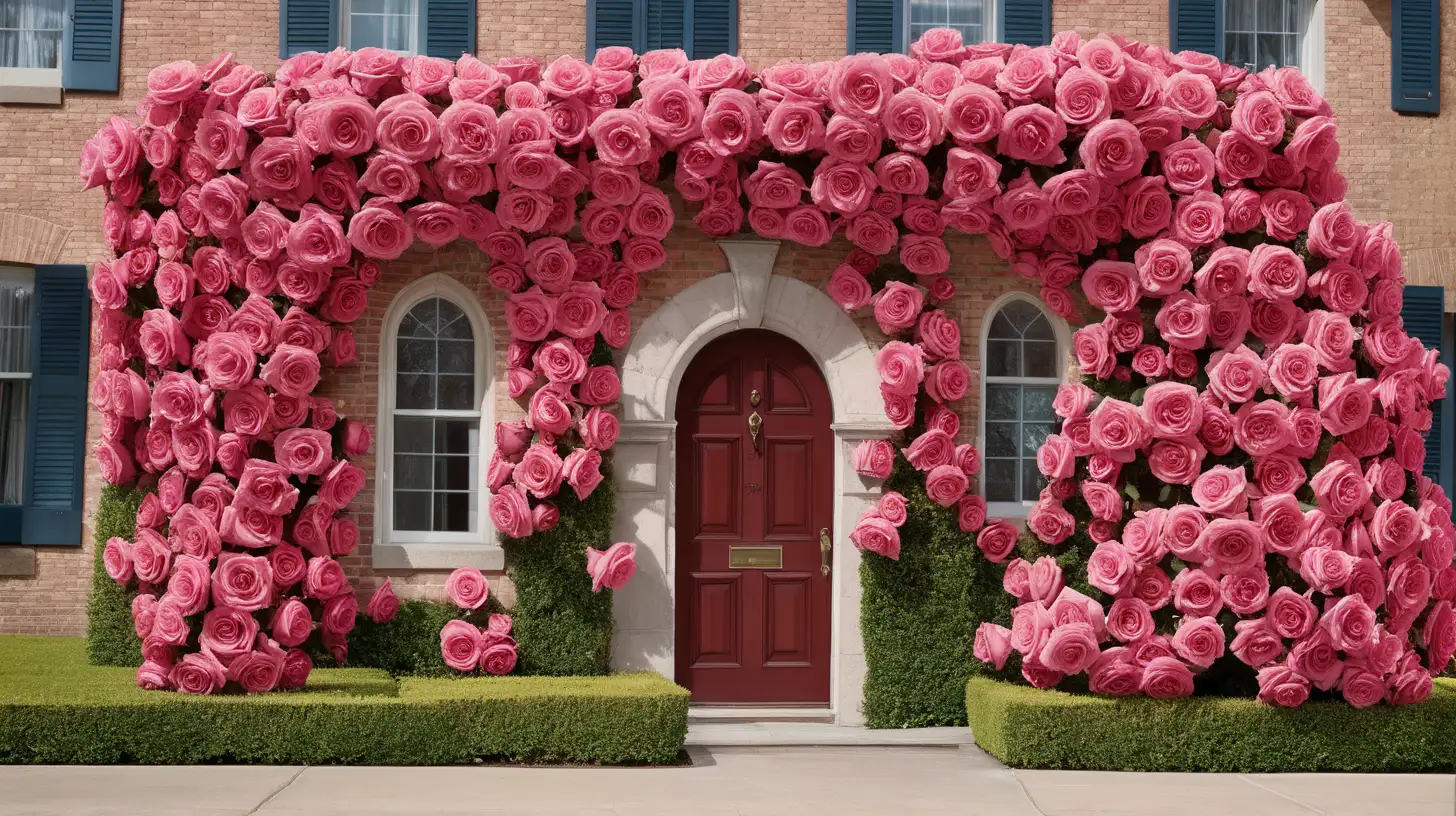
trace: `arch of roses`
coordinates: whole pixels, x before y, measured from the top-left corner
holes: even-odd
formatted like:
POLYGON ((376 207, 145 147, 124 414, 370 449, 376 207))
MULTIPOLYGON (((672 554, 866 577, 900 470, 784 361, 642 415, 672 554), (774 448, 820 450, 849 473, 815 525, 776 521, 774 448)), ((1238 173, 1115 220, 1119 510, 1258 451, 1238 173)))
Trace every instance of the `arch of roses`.
MULTIPOLYGON (((640 278, 662 265, 673 214, 666 188, 697 204, 694 222, 710 237, 743 232, 819 247, 841 233, 853 246, 826 289, 848 312, 870 307, 889 340, 877 354, 885 412, 904 439, 865 442, 854 456, 860 472, 884 478, 901 457, 992 562, 1005 563, 1013 626, 981 625, 975 656, 1044 688, 1085 672, 1092 692, 1182 697, 1214 665, 1242 664, 1267 702, 1298 706, 1315 690, 1340 693, 1354 706, 1421 701, 1456 649, 1450 500, 1419 473, 1433 401, 1443 396, 1449 370, 1401 328, 1402 264, 1389 224, 1360 224, 1347 205, 1330 108, 1294 68, 1251 74, 1208 56, 1113 38, 1061 34, 1047 46, 963 45, 956 31, 931 30, 904 55, 859 54, 820 64, 780 63, 755 73, 733 55, 689 62, 681 51, 599 50, 593 61, 407 57, 376 49, 298 54, 269 76, 224 55, 203 67, 180 61, 153 69, 135 120, 116 116, 84 146, 82 181, 105 190, 104 237, 118 258, 95 266, 99 368, 92 394, 105 426, 96 455, 108 483, 156 478, 133 541, 109 541, 104 560, 112 577, 141 589, 132 611, 144 643, 142 686, 211 693, 233 683, 251 692, 302 685, 311 664, 300 647, 315 631, 341 657, 358 605, 336 558, 354 549, 358 529, 343 511, 365 480, 347 458, 368 448, 370 431, 312 394, 327 368, 353 361, 352 329, 384 264, 420 240, 433 247, 467 239, 491 256, 490 282, 508 294, 508 389, 529 411, 526 420, 500 423, 489 476, 491 520, 505 536, 521 538, 557 524, 559 491, 590 495, 618 432, 619 378, 607 352, 627 345, 640 278), (955 440, 970 379, 952 301, 945 231, 981 234, 1055 313, 1081 324, 1073 342, 1083 381, 1062 387, 1054 406, 1063 423, 1037 456, 1049 484, 1028 519, 1030 535, 986 514, 974 490, 978 453, 955 440)), ((446 662, 461 670, 509 671, 515 656, 508 617, 453 623, 441 635, 446 662)), ((896 559, 905 497, 888 492, 850 536, 861 549, 896 559)), ((633 571, 630 542, 590 553, 584 582, 619 588, 633 571)), ((480 575, 457 571, 450 597, 468 610, 485 600, 480 575)), ((367 613, 386 621, 397 603, 385 583, 367 613)))

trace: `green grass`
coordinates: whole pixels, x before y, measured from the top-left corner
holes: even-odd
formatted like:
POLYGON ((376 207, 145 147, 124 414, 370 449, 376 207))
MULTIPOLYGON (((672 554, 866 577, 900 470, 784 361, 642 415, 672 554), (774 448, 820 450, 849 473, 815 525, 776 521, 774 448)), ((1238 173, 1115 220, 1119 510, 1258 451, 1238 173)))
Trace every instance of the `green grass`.
POLYGON ((0 763, 93 764, 186 764, 207 763, 444 765, 478 760, 549 761, 624 764, 675 762, 686 734, 688 692, 653 673, 595 677, 395 678, 379 669, 315 669, 305 691, 205 697, 142 690, 135 685, 134 669, 88 666, 84 641, 68 638, 0 637, 0 763))
POLYGON ((1456 682, 1439 679, 1429 701, 1418 705, 1357 710, 1339 701, 1314 702, 1293 710, 1265 706, 1250 698, 1198 697, 1172 701, 1073 694, 1035 689, 977 676, 967 683, 966 700, 969 722, 977 744, 1011 767, 1127 771, 1265 772, 1327 771, 1344 772, 1450 772, 1456 768, 1456 682))

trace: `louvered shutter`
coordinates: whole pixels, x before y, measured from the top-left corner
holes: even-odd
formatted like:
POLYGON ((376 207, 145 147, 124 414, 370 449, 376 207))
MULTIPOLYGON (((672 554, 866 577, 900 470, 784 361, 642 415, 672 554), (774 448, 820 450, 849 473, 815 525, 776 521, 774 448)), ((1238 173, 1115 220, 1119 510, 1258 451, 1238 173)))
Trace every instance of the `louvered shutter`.
POLYGON ((610 46, 625 46, 640 52, 644 50, 644 42, 638 37, 639 32, 636 20, 634 0, 588 0, 588 14, 587 23, 588 59, 592 59, 598 49, 610 46))
POLYGON ((693 59, 705 59, 722 54, 737 54, 737 0, 688 0, 686 24, 691 33, 684 38, 692 44, 688 51, 693 59))
POLYGON ((338 0, 280 0, 280 57, 285 59, 300 53, 311 51, 325 53, 338 47, 340 25, 338 0))
POLYGON ((904 0, 848 0, 847 52, 851 54, 858 53, 881 53, 904 52, 906 48, 904 41, 904 0))
POLYGON ((686 0, 645 0, 644 11, 644 51, 673 48, 682 48, 690 51, 685 35, 686 0))
POLYGON ((62 84, 66 90, 75 90, 117 92, 119 87, 119 57, 122 16, 122 0, 71 0, 69 30, 65 36, 62 64, 62 84))
POLYGON ((474 53, 476 38, 476 0, 424 0, 423 40, 424 52, 427 56, 456 60, 464 53, 474 53))
POLYGON ((1193 51, 1215 56, 1222 60, 1224 53, 1224 0, 1170 0, 1170 41, 1174 52, 1193 51))
POLYGON ((1001 24, 1001 42, 1034 46, 1049 45, 1051 40, 1051 0, 1008 0, 1004 5, 1001 24))
POLYGON ((88 391, 90 300, 85 266, 36 266, 29 418, 26 453, 28 461, 20 543, 38 546, 81 544, 82 496, 88 391))
MULTIPOLYGON (((1402 313, 1404 328, 1410 336, 1418 338, 1427 349, 1442 349, 1444 345, 1444 288, 1440 286, 1406 286, 1404 292, 1404 302, 1402 313)), ((1426 438, 1426 456, 1423 471, 1427 477, 1438 483, 1441 479, 1443 467, 1450 455, 1447 449, 1450 444, 1449 430, 1441 420, 1442 415, 1441 404, 1433 405, 1434 417, 1430 431, 1426 438)))
POLYGON ((1440 0, 1394 0, 1392 46, 1392 106, 1396 111, 1437 115, 1440 109, 1440 0))

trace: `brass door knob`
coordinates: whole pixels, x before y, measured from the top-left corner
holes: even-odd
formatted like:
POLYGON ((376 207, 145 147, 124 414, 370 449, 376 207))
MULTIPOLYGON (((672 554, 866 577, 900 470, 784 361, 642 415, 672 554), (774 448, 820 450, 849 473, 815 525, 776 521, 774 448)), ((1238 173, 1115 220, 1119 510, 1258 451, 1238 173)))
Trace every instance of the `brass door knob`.
POLYGON ((756 454, 760 452, 760 447, 759 440, 763 423, 763 418, 756 410, 748 417, 748 424, 753 448, 756 454))

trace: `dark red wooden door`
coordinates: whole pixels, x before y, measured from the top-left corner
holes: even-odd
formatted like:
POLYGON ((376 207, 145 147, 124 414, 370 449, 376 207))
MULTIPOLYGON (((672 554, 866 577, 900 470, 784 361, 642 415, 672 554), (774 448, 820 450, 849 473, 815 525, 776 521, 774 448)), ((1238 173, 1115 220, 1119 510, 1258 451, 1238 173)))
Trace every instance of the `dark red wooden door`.
POLYGON ((677 405, 676 681, 690 689, 694 703, 828 705, 831 578, 821 569, 821 530, 832 534, 833 444, 829 390, 813 358, 793 341, 767 330, 741 330, 712 341, 693 359, 681 382, 677 405), (756 446, 750 428, 754 413, 762 419, 756 446))

